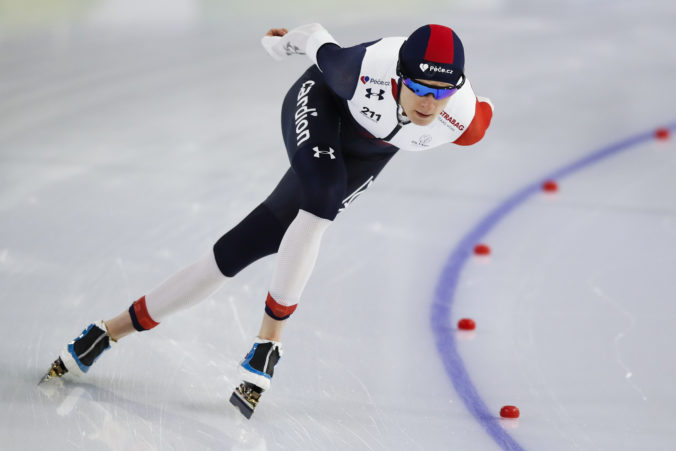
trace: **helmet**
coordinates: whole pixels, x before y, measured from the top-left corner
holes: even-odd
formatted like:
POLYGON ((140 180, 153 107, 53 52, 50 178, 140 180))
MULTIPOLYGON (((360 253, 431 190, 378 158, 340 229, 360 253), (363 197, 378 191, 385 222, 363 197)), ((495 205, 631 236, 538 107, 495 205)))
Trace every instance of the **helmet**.
POLYGON ((399 59, 397 67, 398 74, 403 77, 417 79, 437 81, 460 86, 464 80, 464 51, 462 43, 456 33, 450 28, 440 25, 425 25, 414 31, 402 45, 399 52, 399 59))

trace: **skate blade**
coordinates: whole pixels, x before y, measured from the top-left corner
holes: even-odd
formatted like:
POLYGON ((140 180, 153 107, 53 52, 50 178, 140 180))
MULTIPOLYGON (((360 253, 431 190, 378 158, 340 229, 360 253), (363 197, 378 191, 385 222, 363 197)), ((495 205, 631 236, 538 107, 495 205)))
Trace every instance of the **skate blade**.
POLYGON ((47 373, 42 377, 38 383, 38 385, 55 378, 59 378, 68 372, 60 357, 52 363, 50 368, 47 373))
POLYGON ((238 408, 243 415, 248 419, 250 419, 259 401, 263 390, 251 383, 243 382, 233 391, 230 400, 231 404, 238 408))
POLYGON ((255 406, 246 401, 235 389, 232 394, 230 398, 230 403, 238 409, 242 415, 244 415, 248 420, 252 417, 255 407, 255 406))

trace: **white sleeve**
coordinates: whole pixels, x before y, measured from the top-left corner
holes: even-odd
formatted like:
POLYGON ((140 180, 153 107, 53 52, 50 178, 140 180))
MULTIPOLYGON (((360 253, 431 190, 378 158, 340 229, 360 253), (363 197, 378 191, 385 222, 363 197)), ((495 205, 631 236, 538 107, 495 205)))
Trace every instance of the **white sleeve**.
POLYGON ((317 64, 317 52, 321 46, 327 43, 338 43, 323 26, 317 23, 313 23, 297 27, 291 30, 285 35, 281 37, 277 36, 264 36, 261 41, 262 45, 266 50, 274 59, 279 61, 293 54, 304 54, 308 56, 314 64, 317 64))

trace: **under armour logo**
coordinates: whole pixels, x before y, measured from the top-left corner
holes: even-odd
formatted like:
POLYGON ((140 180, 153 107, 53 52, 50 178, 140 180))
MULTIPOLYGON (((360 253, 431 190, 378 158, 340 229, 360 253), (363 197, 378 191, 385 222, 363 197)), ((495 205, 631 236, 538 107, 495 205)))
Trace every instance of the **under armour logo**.
POLYGON ((299 47, 296 46, 289 42, 284 47, 284 49, 287 55, 291 55, 296 54, 302 55, 304 54, 299 47))
POLYGON ((374 93, 372 92, 372 88, 368 88, 366 89, 367 93, 366 96, 367 98, 371 98, 373 96, 377 96, 378 98, 378 100, 383 100, 385 91, 381 89, 380 88, 378 93, 374 93))
POLYGON ((315 153, 314 152, 314 157, 319 159, 321 155, 329 155, 330 159, 336 159, 335 155, 334 154, 334 149, 330 148, 330 147, 326 150, 321 149, 317 146, 316 145, 313 149, 315 153))

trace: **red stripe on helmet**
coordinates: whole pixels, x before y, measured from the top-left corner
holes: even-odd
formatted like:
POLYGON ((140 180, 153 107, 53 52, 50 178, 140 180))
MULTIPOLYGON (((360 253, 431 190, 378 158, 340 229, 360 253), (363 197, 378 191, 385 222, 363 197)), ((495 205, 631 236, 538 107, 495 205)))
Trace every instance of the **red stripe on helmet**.
POLYGON ((450 28, 440 25, 429 25, 430 29, 430 34, 424 59, 430 61, 439 63, 452 64, 454 57, 454 44, 453 33, 450 28))

